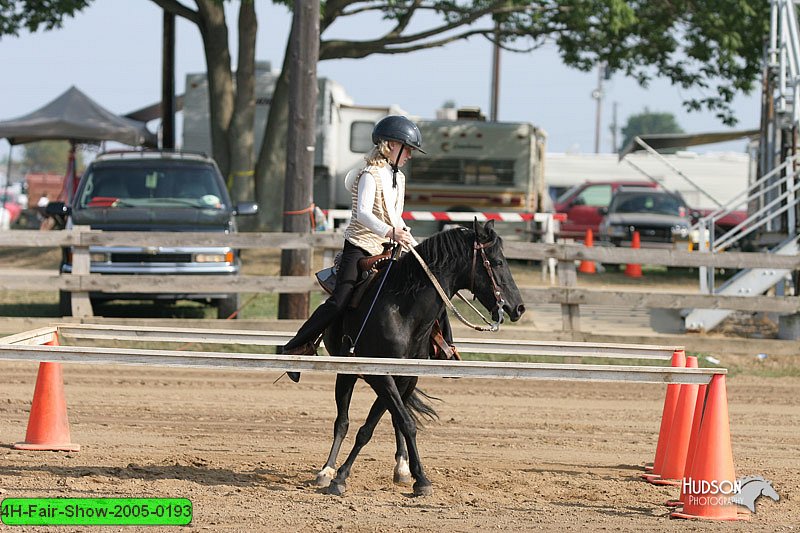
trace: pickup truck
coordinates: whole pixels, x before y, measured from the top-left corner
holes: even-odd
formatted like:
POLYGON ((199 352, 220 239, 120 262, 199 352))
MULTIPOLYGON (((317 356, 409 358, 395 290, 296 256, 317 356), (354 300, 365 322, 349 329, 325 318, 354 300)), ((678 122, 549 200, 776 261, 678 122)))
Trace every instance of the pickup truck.
MULTIPOLYGON (((607 209, 615 192, 621 187, 644 187, 657 188, 661 186, 651 181, 588 181, 570 188, 555 201, 555 212, 566 214, 566 220, 562 221, 557 237, 583 240, 587 229, 591 229, 594 235, 598 236, 599 227, 604 217, 604 210, 607 209)), ((746 211, 735 211, 718 220, 716 226, 716 234, 719 235, 732 228, 747 218, 746 211)), ((702 217, 708 215, 712 210, 693 209, 692 212, 702 217)))
MULTIPOLYGON (((232 205, 222 176, 214 161, 204 155, 163 151, 120 151, 101 154, 89 165, 81 179, 71 206, 52 201, 47 207, 48 215, 65 217, 67 225, 88 225, 94 230, 140 232, 189 232, 232 233, 237 231, 236 217, 255 214, 258 206, 250 201, 232 205)), ((136 246, 90 247, 90 272, 108 275, 137 275, 157 279, 164 275, 202 274, 207 275, 237 275, 241 267, 239 251, 228 247, 214 247, 188 242, 180 246, 136 246)), ((140 292, 130 293, 112 293, 90 292, 91 302, 117 299, 128 300, 193 300, 216 306, 219 319, 238 317, 239 297, 238 293, 224 293, 211 286, 198 286, 196 291, 174 294, 140 292)), ((63 290, 60 295, 60 310, 65 317, 71 315, 71 293, 63 290)), ((72 273, 71 249, 64 249, 60 269, 61 273, 72 273)))

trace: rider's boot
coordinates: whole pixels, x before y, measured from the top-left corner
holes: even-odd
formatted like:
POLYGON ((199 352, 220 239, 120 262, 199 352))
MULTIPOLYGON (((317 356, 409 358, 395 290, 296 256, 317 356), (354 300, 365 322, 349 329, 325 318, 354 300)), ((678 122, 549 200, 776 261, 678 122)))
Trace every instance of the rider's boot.
MULTIPOLYGON (((309 342, 293 348, 283 348, 281 353, 287 355, 317 355, 315 344, 309 342)), ((286 372, 289 379, 296 383, 300 381, 300 372, 286 372)))

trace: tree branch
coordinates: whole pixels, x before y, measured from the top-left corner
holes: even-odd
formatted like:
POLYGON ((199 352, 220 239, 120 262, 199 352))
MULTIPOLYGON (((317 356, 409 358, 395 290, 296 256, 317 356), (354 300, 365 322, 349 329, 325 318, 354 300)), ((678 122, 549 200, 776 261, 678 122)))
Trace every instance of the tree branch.
POLYGON ((176 0, 150 0, 154 3, 166 11, 178 16, 182 17, 199 26, 201 25, 201 20, 198 11, 193 10, 176 0))

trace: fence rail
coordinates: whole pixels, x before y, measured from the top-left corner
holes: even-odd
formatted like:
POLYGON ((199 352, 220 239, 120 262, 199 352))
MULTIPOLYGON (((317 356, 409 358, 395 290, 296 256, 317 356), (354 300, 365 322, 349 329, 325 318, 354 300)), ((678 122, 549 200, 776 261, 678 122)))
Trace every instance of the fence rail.
MULTIPOLYGON (((536 363, 516 362, 416 360, 386 358, 297 356, 269 354, 98 347, 84 346, 42 345, 46 343, 60 343, 59 339, 72 336, 79 340, 91 339, 108 333, 114 338, 137 336, 135 332, 123 326, 84 326, 54 325, 0 339, 0 360, 135 365, 250 370, 307 371, 360 374, 486 378, 582 381, 708 384, 714 375, 728 373, 725 369, 619 365, 536 363)), ((527 347, 533 354, 546 355, 550 351, 563 351, 566 347, 570 353, 561 355, 611 356, 609 351, 648 354, 663 359, 662 355, 671 354, 679 347, 636 345, 606 345, 599 348, 590 343, 532 343, 539 345, 527 347)), ((176 342, 187 335, 200 343, 236 343, 247 337, 259 337, 258 333, 246 332, 188 330, 172 330, 168 328, 149 328, 142 331, 138 340, 142 340, 149 333, 162 340, 169 339, 176 342)), ((261 334, 262 339, 271 343, 274 335, 261 334)))
MULTIPOLYGON (((792 314, 800 312, 800 297, 726 296, 702 294, 597 290, 578 288, 574 262, 586 260, 610 264, 632 263, 686 267, 800 269, 800 256, 788 256, 763 253, 728 252, 721 254, 699 253, 680 250, 661 250, 596 247, 589 248, 574 244, 546 244, 506 241, 505 251, 507 258, 542 261, 554 258, 558 263, 560 286, 544 288, 520 287, 525 302, 561 304, 564 331, 580 331, 579 305, 601 305, 637 308, 681 309, 685 308, 728 309, 792 314)), ((211 276, 183 275, 179 276, 103 275, 78 272, 64 275, 42 270, 13 270, 0 268, 0 290, 40 290, 44 287, 81 294, 92 292, 128 292, 175 293, 196 291, 198 285, 213 286, 215 291, 258 293, 301 293, 320 290, 313 276, 211 276)), ((173 246, 188 243, 206 246, 230 246, 242 249, 309 249, 327 252, 341 248, 342 236, 335 233, 300 234, 286 233, 251 233, 229 234, 154 232, 104 232, 78 228, 56 232, 20 231, 0 232, 0 248, 73 247, 74 257, 88 257, 89 246, 173 246)), ((78 316, 91 316, 91 306, 82 305, 78 316)))

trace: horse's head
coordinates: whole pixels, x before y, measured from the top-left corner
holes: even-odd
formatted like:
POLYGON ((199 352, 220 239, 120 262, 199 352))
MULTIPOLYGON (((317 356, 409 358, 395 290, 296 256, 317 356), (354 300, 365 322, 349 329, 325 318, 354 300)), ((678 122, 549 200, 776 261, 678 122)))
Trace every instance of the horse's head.
POLYGON ((471 290, 484 307, 492 311, 492 318, 496 321, 500 319, 500 308, 515 322, 520 319, 525 310, 522 299, 502 249, 502 240, 494 230, 494 220, 481 224, 475 219, 473 223, 475 238, 473 246, 471 272, 471 290))

